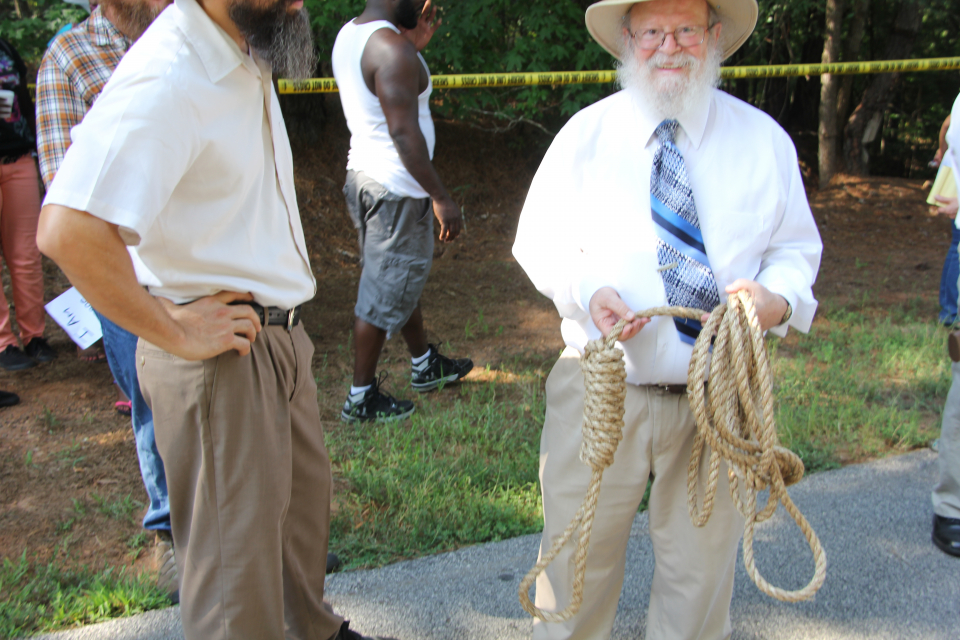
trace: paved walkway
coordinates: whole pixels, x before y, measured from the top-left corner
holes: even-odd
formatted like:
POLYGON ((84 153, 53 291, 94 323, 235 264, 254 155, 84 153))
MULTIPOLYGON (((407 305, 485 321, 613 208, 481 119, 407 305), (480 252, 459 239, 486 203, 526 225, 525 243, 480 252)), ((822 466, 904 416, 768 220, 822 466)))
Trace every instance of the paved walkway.
MULTIPOLYGON (((827 582, 812 602, 786 605, 761 594, 746 575, 739 560, 732 611, 735 639, 893 639, 955 640, 960 637, 960 560, 943 554, 929 542, 932 513, 929 493, 936 477, 936 453, 924 451, 813 475, 791 489, 791 495, 819 534, 828 557, 827 582)), ((516 594, 520 578, 535 563, 539 534, 396 564, 379 569, 338 574, 328 578, 328 600, 362 632, 385 634, 403 640, 525 640, 530 637, 531 621, 519 606, 516 594)), ((810 577, 813 565, 801 533, 781 508, 778 517, 757 531, 757 557, 761 572, 777 586, 799 589, 810 577)), ((629 544, 627 574, 613 635, 616 640, 642 638, 653 563, 645 513, 637 516, 629 544)), ((45 637, 51 640, 179 640, 182 636, 177 607, 45 637)))

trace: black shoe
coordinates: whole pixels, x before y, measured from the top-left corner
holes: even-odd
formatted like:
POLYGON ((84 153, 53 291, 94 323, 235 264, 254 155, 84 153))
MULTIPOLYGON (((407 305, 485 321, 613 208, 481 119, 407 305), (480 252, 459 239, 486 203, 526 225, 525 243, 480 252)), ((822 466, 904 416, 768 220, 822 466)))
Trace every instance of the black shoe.
POLYGON ((948 554, 956 557, 960 557, 960 519, 947 518, 934 514, 933 521, 932 541, 939 549, 948 554))
POLYGON ((19 396, 14 393, 0 390, 0 407, 4 407, 13 406, 19 404, 20 400, 19 396))
POLYGON ((371 387, 362 395, 352 396, 348 395, 341 413, 341 419, 347 422, 381 420, 386 421, 395 421, 407 418, 414 413, 415 407, 411 401, 398 400, 391 396, 380 391, 380 385, 386 376, 383 372, 378 380, 374 380, 371 387))
POLYGON ((38 362, 43 363, 50 362, 56 358, 56 353, 45 339, 41 337, 35 337, 25 346, 24 353, 29 357, 38 362))
POLYGON ((411 386, 419 392, 425 392, 436 388, 441 385, 458 381, 468 374, 473 369, 473 362, 469 359, 451 359, 439 353, 438 345, 429 344, 431 354, 426 360, 418 365, 413 365, 411 369, 411 386))
POLYGON ((331 552, 328 552, 326 562, 326 568, 325 572, 328 574, 334 572, 340 567, 341 563, 337 555, 331 552))
POLYGON ((337 635, 331 640, 395 640, 395 639, 379 636, 365 636, 349 629, 349 621, 345 620, 342 625, 337 635))
POLYGON ((27 369, 37 365, 36 361, 28 357, 20 348, 13 344, 9 344, 0 354, 0 367, 8 371, 18 371, 27 369))

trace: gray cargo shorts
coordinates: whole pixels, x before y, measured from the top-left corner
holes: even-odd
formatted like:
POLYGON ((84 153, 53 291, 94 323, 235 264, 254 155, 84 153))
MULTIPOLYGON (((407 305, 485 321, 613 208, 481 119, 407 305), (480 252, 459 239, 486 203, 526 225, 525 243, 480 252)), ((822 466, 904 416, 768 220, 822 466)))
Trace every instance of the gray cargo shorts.
POLYGON ((343 189, 349 214, 357 230, 362 263, 362 270, 355 313, 358 318, 387 332, 389 338, 404 326, 417 306, 431 269, 434 243, 431 198, 420 199, 403 197, 392 193, 363 172, 350 170, 347 174, 346 184, 343 189))

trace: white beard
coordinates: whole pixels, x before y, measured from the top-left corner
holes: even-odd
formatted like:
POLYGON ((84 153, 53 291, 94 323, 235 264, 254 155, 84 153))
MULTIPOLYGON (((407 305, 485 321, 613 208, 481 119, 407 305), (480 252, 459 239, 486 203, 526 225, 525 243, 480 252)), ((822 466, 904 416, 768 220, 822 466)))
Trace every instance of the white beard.
POLYGON ((701 104, 708 99, 712 91, 719 84, 722 53, 717 44, 710 44, 705 61, 683 50, 671 56, 656 51, 645 63, 636 57, 633 40, 627 37, 624 42, 622 60, 617 66, 618 82, 622 88, 631 93, 645 111, 657 119, 677 119, 688 106, 701 104), (666 77, 657 77, 656 68, 662 66, 683 67, 690 69, 688 75, 674 78, 666 77))

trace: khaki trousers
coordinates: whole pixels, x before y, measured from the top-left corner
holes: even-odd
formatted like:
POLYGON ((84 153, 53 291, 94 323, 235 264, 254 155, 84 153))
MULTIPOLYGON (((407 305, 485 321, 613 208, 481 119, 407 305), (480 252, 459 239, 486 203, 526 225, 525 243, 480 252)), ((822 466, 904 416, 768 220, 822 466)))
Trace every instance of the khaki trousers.
MULTIPOLYGON (((631 527, 650 475, 654 476, 649 504, 649 530, 656 558, 646 626, 647 640, 718 639, 728 637, 732 631, 729 614, 738 544, 744 525, 729 496, 724 466, 713 514, 704 529, 692 526, 687 509, 687 468, 696 427, 685 396, 627 384, 624 435, 611 466, 604 473, 587 562, 583 604, 578 614, 564 624, 534 623, 534 640, 597 640, 610 638, 623 582, 626 549, 631 527)), ((566 348, 548 378, 546 417, 541 441, 540 474, 545 520, 541 554, 547 552, 553 539, 561 534, 582 503, 590 477, 590 468, 579 460, 584 389, 577 350, 566 348)), ((536 605, 556 612, 566 607, 572 594, 574 545, 568 544, 536 583, 536 605)), ((707 467, 704 463, 700 476, 705 480, 707 467)))
POLYGON ((330 640, 343 622, 323 606, 323 597, 332 477, 318 410, 316 385, 310 368, 314 347, 300 324, 290 332, 279 326, 264 327, 248 356, 240 357, 234 350, 205 361, 186 361, 139 340, 136 365, 143 394, 153 410, 156 440, 165 466, 180 580, 181 616, 186 640, 303 638, 313 640, 330 640))
POLYGON ((940 472, 938 482, 933 491, 932 498, 934 512, 941 517, 960 519, 960 363, 952 363, 952 383, 944 406, 938 452, 938 461, 940 472))

